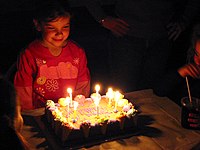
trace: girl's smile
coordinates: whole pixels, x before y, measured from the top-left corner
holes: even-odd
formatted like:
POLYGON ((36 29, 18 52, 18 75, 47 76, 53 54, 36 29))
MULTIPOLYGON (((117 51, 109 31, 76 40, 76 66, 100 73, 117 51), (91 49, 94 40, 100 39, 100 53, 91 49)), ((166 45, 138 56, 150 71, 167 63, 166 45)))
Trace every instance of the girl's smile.
POLYGON ((50 49, 58 49, 66 45, 66 41, 69 36, 70 30, 70 17, 60 17, 50 22, 46 23, 43 22, 41 25, 42 37, 42 43, 50 49))

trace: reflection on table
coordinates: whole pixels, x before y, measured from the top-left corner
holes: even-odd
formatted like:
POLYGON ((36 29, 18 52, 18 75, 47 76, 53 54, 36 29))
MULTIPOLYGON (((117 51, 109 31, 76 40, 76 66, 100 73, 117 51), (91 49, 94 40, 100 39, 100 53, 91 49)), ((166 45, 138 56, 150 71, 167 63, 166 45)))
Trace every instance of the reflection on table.
MULTIPOLYGON (((88 145, 83 145, 77 148, 82 149, 87 149, 91 150, 100 149, 108 149, 117 150, 124 149, 129 150, 139 149, 143 150, 146 149, 150 150, 171 149, 169 150, 179 149, 184 150, 193 149, 195 150, 200 149, 200 130, 191 130, 183 128, 180 123, 181 110, 179 106, 172 101, 166 97, 159 97, 153 94, 153 90, 147 90, 137 91, 125 94, 125 97, 135 104, 138 110, 141 112, 138 116, 137 124, 138 126, 138 131, 131 136, 127 136, 119 137, 115 139, 101 142, 99 143, 92 143, 88 145)), ((66 149, 63 147, 61 147, 55 138, 48 130, 46 126, 42 121, 42 117, 41 117, 44 113, 44 108, 33 111, 23 112, 23 115, 25 123, 23 131, 23 134, 25 137, 33 147, 33 149, 54 149, 52 150, 66 149)))

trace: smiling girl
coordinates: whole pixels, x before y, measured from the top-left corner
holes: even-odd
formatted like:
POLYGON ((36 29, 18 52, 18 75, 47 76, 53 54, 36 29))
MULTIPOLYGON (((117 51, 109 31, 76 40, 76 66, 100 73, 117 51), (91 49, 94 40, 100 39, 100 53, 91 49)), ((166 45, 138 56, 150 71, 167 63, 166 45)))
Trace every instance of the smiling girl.
POLYGON ((77 44, 73 41, 69 39, 70 31, 70 23, 71 15, 68 6, 61 3, 57 0, 48 0, 46 1, 40 1, 42 2, 36 11, 35 15, 33 20, 35 27, 39 34, 38 38, 31 42, 20 55, 17 66, 17 71, 15 75, 14 84, 20 98, 22 110, 29 110, 45 106, 46 100, 50 99, 57 102, 59 98, 67 96, 67 88, 70 87, 73 91, 73 95, 82 94, 89 97, 90 85, 90 75, 89 70, 87 66, 87 60, 86 55, 84 49, 77 44))

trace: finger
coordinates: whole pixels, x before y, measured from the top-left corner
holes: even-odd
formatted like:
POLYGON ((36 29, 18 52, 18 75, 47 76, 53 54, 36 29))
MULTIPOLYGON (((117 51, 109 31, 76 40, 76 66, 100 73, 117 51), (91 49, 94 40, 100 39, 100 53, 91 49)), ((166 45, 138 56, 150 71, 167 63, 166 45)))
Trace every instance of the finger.
POLYGON ((126 35, 129 30, 129 28, 122 26, 118 24, 119 25, 116 25, 111 29, 113 33, 117 34, 121 36, 125 35, 125 33, 126 35))
POLYGON ((123 32, 127 32, 131 29, 129 27, 123 24, 119 23, 117 23, 115 27, 115 29, 123 32))
POLYGON ((194 65, 190 65, 188 68, 189 73, 191 77, 196 78, 200 75, 199 74, 198 70, 194 65))
POLYGON ((176 32, 174 32, 170 34, 169 37, 170 40, 174 38, 175 36, 176 38, 176 32))
POLYGON ((121 35, 118 33, 112 31, 112 34, 117 37, 122 37, 124 35, 121 35))
POLYGON ((174 26, 168 29, 168 34, 171 34, 176 31, 176 28, 174 26))
POLYGON ((111 32, 117 37, 122 37, 124 34, 120 31, 117 29, 117 27, 113 28, 112 27, 111 32))
POLYGON ((116 35, 118 36, 116 37, 121 37, 125 35, 127 33, 124 31, 122 31, 118 29, 112 29, 113 34, 116 35))
POLYGON ((172 31, 176 30, 177 25, 175 24, 177 23, 170 23, 167 27, 167 28, 169 32, 174 32, 172 31))
POLYGON ((121 19, 116 19, 116 20, 120 25, 121 23, 121 26, 129 27, 130 25, 128 23, 121 19))
POLYGON ((122 33, 126 34, 130 29, 126 27, 122 26, 117 26, 116 29, 117 30, 122 33))
POLYGON ((176 25, 174 24, 176 23, 170 23, 168 24, 167 24, 166 28, 170 28, 176 25))
POLYGON ((181 33, 181 31, 177 31, 175 34, 175 35, 172 40, 174 41, 178 38, 181 33))

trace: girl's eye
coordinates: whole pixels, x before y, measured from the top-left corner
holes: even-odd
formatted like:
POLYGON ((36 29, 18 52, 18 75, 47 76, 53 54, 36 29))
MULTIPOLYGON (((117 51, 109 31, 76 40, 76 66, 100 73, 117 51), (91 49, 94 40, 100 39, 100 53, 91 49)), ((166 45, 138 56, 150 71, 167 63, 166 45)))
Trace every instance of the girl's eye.
POLYGON ((48 30, 54 30, 54 27, 52 26, 47 25, 44 27, 48 30))
POLYGON ((51 30, 55 30, 54 29, 53 27, 47 27, 47 29, 51 30))
POLYGON ((70 27, 71 26, 67 25, 63 27, 65 28, 65 29, 70 27))

